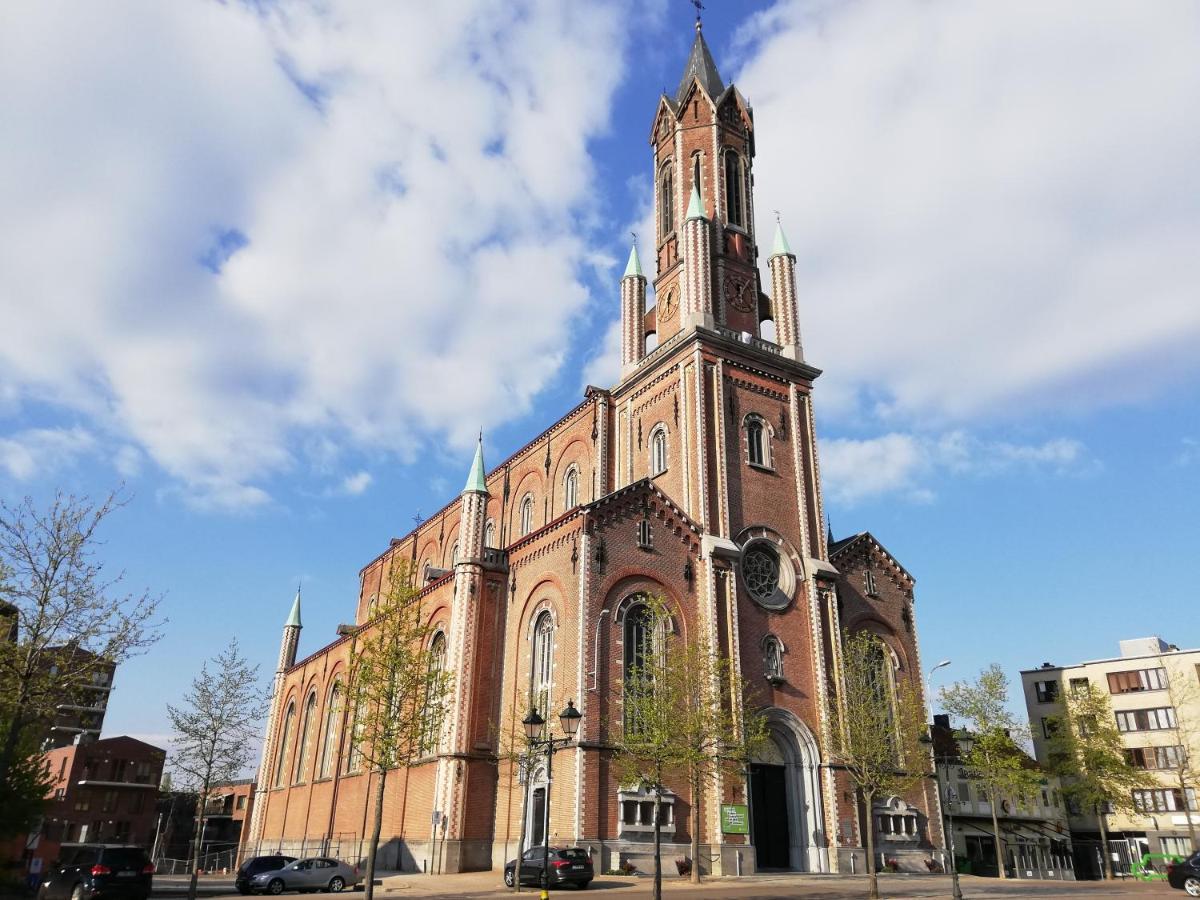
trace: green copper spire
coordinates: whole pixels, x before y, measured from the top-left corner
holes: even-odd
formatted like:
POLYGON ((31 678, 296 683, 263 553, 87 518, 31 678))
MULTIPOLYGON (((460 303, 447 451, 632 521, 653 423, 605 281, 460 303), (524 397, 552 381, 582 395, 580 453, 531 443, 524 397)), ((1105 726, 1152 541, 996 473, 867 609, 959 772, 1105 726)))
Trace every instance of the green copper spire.
POLYGON ((632 276, 643 277, 643 272, 637 250, 636 242, 632 245, 630 254, 623 277, 628 277, 632 276))
POLYGON ((485 481, 486 475, 483 456, 482 439, 482 433, 480 435, 475 456, 463 493, 474 492, 487 493, 485 481))
POLYGON ((285 627, 302 627, 301 616, 301 593, 299 585, 289 617, 285 623, 285 627))
POLYGON ((777 219, 777 224, 775 232, 772 252, 771 256, 784 255, 792 255, 792 251, 782 228, 781 224, 777 219))
POLYGON ((689 220, 695 218, 706 218, 704 212, 702 203, 697 186, 694 184, 685 219, 689 220))

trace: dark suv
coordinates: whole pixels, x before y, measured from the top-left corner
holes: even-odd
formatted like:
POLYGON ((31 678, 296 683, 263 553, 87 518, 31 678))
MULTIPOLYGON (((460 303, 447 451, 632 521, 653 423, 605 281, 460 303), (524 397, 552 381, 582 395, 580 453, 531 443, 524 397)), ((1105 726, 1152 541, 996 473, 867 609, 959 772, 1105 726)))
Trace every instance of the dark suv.
POLYGON ((38 891, 40 900, 141 900, 145 900, 151 893, 154 868, 145 850, 135 847, 85 847, 68 849, 60 863, 50 869, 38 891))
POLYGON ((250 858, 243 862, 237 872, 235 880, 235 887, 240 894, 246 895, 251 893, 251 886, 254 876, 266 872, 280 870, 297 859, 294 857, 277 854, 250 858))
POLYGON ((1171 887, 1184 890, 1189 896, 1200 897, 1200 851, 1183 861, 1168 864, 1167 869, 1168 881, 1171 887))
MULTIPOLYGON (((539 845, 524 852, 520 867, 520 880, 523 885, 541 885, 544 860, 548 857, 549 864, 547 886, 572 885, 584 890, 594 878, 593 864, 586 850, 577 847, 571 848, 551 847, 547 849, 539 845)), ((504 883, 511 888, 516 881, 517 860, 512 860, 505 866, 504 883)))

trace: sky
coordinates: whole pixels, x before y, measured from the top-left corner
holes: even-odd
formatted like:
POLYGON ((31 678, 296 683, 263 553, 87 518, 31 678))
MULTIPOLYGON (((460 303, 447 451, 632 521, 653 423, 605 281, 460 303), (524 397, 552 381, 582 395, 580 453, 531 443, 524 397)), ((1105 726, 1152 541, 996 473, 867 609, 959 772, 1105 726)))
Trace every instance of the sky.
MULTIPOLYGON (((302 656, 326 644, 353 614, 358 570, 458 488, 480 428, 495 463, 578 403, 586 383, 613 384, 617 375, 619 280, 632 231, 649 234, 650 128, 659 93, 676 88, 692 40, 694 11, 686 0, 446 0, 436 4, 261 0, 78 4, 45 0, 0 5, 0 368, 0 497, 47 499, 57 488, 97 496, 122 483, 131 501, 107 522, 103 558, 135 588, 164 595, 165 638, 118 671, 104 732, 167 741, 166 703, 177 702, 202 664, 235 636, 267 680, 296 585, 303 583, 302 656)), ((916 616, 924 662, 953 661, 934 676, 934 689, 998 661, 1015 679, 1020 668, 1116 655, 1118 639, 1156 634, 1183 647, 1200 646, 1194 566, 1200 477, 1200 75, 1194 52, 1200 8, 1189 0, 1071 4, 958 0, 708 0, 704 30, 720 70, 754 105, 757 228, 767 234, 777 210, 795 252, 805 356, 823 371, 814 392, 827 514, 836 537, 868 529, 916 576, 916 616)))

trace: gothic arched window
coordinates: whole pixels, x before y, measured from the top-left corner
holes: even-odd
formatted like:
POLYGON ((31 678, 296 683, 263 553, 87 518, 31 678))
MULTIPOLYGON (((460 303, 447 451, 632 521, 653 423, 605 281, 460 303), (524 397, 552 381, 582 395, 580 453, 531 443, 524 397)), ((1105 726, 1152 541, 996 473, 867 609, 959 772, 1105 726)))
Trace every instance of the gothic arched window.
POLYGON ((298 783, 303 781, 307 763, 308 752, 312 744, 312 732, 316 722, 316 716, 317 696, 314 690, 309 696, 305 704, 300 730, 300 740, 293 782, 298 783))
POLYGON ((337 745, 337 737, 342 704, 342 691, 340 681, 335 681, 331 689, 327 702, 324 729, 324 739, 321 752, 318 774, 319 778, 327 778, 332 774, 337 745))
POLYGON ((275 787, 282 786, 284 773, 287 761, 291 732, 295 717, 295 703, 291 702, 287 708, 280 736, 280 743, 277 760, 274 782, 275 787))
POLYGON ((490 518, 486 523, 484 535, 484 546, 490 548, 495 548, 495 526, 493 521, 490 518))
POLYGON ((554 634, 553 621, 549 611, 543 611, 538 617, 535 623, 532 636, 531 676, 530 699, 531 706, 537 709, 544 719, 548 719, 553 660, 553 640, 554 634))
POLYGON ((625 730, 637 734, 641 729, 641 709, 644 704, 639 698, 652 694, 654 687, 652 656, 655 649, 653 616, 649 607, 640 600, 627 610, 624 620, 623 648, 624 654, 624 688, 626 697, 625 710, 625 730))
POLYGON ((673 212, 673 173, 672 168, 669 164, 664 166, 660 181, 660 199, 659 203, 661 235, 666 236, 674 229, 673 212))
POLYGON ((564 512, 573 508, 578 504, 578 493, 579 471, 575 466, 571 466, 566 473, 564 480, 564 512))
POLYGON ((727 219, 729 224, 738 227, 745 227, 745 212, 743 200, 743 175, 741 157, 735 152, 731 150, 726 152, 724 159, 725 196, 727 219))
POLYGON ((656 476, 666 471, 668 462, 667 451, 667 436, 665 426, 660 424, 653 429, 650 436, 650 476, 656 476))
POLYGON ((532 494, 526 494, 521 502, 520 509, 520 532, 522 537, 529 534, 533 529, 533 498, 532 494))
POLYGON ((762 418, 755 414, 749 414, 744 421, 747 462, 751 465, 766 468, 770 468, 772 464, 771 459, 770 434, 768 428, 762 418))
MULTIPOLYGON (((429 672, 439 674, 445 671, 446 647, 446 640, 445 633, 439 630, 432 638, 429 648, 429 672)), ((437 737, 434 718, 432 717, 423 723, 421 744, 423 752, 430 753, 436 749, 437 737)), ((429 695, 435 685, 436 679, 431 678, 427 681, 425 708, 428 712, 433 712, 433 698, 429 695)))
POLYGON ((456 540, 452 547, 451 556, 451 565, 453 566, 457 564, 459 560, 459 544, 456 540))

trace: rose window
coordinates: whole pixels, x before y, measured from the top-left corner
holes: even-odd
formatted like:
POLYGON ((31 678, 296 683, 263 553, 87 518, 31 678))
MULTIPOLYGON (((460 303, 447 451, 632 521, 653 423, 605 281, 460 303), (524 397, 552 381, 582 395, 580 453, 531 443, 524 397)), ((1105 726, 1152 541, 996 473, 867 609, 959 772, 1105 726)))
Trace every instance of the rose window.
POLYGON ((769 600, 778 589, 780 576, 779 559, 776 553, 766 545, 756 544, 744 554, 742 562, 742 574, 750 593, 756 600, 763 601, 769 600))

